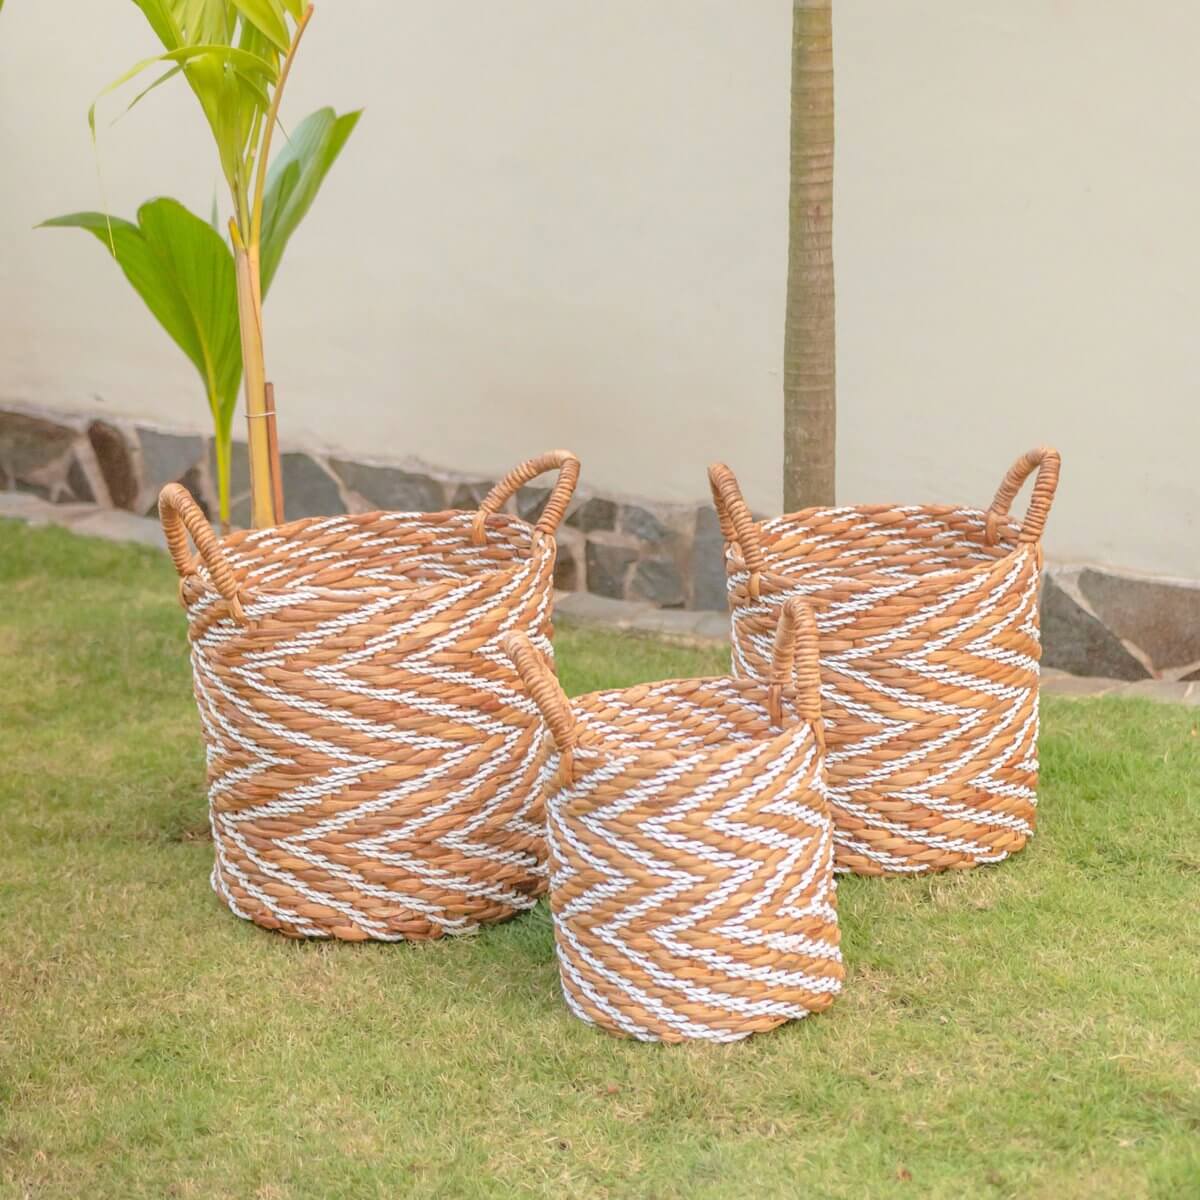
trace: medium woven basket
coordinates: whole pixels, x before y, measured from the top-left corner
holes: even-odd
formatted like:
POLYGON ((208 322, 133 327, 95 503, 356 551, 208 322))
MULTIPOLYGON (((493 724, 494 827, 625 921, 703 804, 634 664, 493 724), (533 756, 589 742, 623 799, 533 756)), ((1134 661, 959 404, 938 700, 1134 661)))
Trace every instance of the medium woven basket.
POLYGON ((820 633, 823 711, 828 735, 827 778, 836 827, 837 868, 864 874, 912 873, 993 863, 1022 848, 1034 827, 1038 765, 1039 588, 1042 564, 1041 534, 1056 490, 1061 459, 1056 451, 1043 448, 1027 452, 1010 468, 987 511, 951 506, 815 508, 759 523, 752 519, 729 467, 714 465, 708 473, 726 544, 729 603, 732 615, 734 674, 763 679, 781 606, 796 596, 813 604, 820 633), (1021 484, 1037 470, 1028 513, 1019 527, 1008 515, 1021 484))
POLYGON ((531 907, 547 885, 544 815, 536 777, 545 734, 535 716, 512 706, 521 685, 500 641, 517 630, 550 653, 554 532, 576 486, 580 465, 574 455, 558 450, 523 463, 495 486, 476 512, 382 513, 307 519, 218 539, 187 492, 177 484, 164 488, 158 505, 188 618, 195 694, 207 743, 210 816, 216 855, 212 886, 237 915, 292 936, 419 941, 468 931, 531 907), (555 468, 559 476, 535 526, 498 510, 524 483, 555 468))
POLYGON ((554 737, 544 774, 551 863, 551 899, 560 972, 566 1003, 578 1017, 616 1033, 644 1040, 735 1040, 828 1007, 843 981, 832 860, 832 822, 821 784, 822 739, 815 631, 809 611, 796 602, 780 622, 770 683, 720 678, 661 682, 567 700, 547 664, 526 638, 516 635, 505 644, 554 737))

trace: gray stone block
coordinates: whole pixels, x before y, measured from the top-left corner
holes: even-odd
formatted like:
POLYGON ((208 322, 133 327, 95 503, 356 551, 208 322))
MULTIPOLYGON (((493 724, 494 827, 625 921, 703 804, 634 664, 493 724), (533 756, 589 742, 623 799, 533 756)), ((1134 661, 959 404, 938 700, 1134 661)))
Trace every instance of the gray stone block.
POLYGON ((12 411, 0 411, 0 468, 10 481, 17 481, 48 466, 64 456, 78 435, 76 430, 52 420, 12 411))
MULTIPOLYGON (((248 527, 250 509, 248 500, 250 491, 249 457, 247 443, 234 441, 231 446, 230 477, 231 523, 236 527, 248 527)), ((206 468, 198 471, 191 478, 199 481, 208 508, 214 512, 219 501, 215 443, 209 440, 205 456, 206 468)))
POLYGON ((585 533, 597 531, 611 531, 615 529, 617 510, 617 505, 612 501, 596 497, 592 497, 582 502, 570 515, 567 520, 568 525, 585 533))
POLYGON ((451 509, 470 511, 479 509, 481 503, 494 486, 494 482, 484 481, 451 484, 451 493, 449 503, 451 509))
POLYGON ((636 550, 625 546, 603 543, 589 538, 586 551, 586 567, 588 588, 592 593, 615 599, 622 599, 626 597, 627 576, 630 568, 637 558, 636 550))
POLYGON ((87 474, 77 454, 72 455, 66 477, 66 483, 74 500, 87 503, 96 502, 97 498, 87 474))
POLYGON ((679 608, 686 603, 684 581, 677 565, 672 559, 660 558, 647 558, 639 561, 634 571, 632 590, 634 595, 665 608, 679 608))
POLYGON ((61 501, 65 487, 65 483, 52 487, 46 484, 18 478, 15 485, 17 490, 30 494, 48 502, 53 503, 61 501))
POLYGON ((1113 634, 1136 645, 1153 664, 1157 671, 1186 667, 1200 660, 1200 585, 1137 577, 1085 567, 1079 574, 1079 589, 1094 613, 1113 634))
POLYGON ((332 459, 329 466, 348 489, 362 497, 368 510, 379 510, 403 512, 438 512, 448 508, 444 485, 429 476, 396 468, 363 465, 342 459, 332 459))
POLYGON ((309 517, 338 515, 347 511, 338 486, 333 476, 308 454, 295 452, 282 455, 281 461, 286 520, 292 520, 309 517))
POLYGON ((231 513, 230 517, 231 525, 234 529, 248 529, 252 522, 252 512, 249 496, 245 496, 240 499, 233 501, 231 505, 231 513))
MULTIPOLYGON (((199 466, 205 456, 205 439, 197 435, 178 435, 140 427, 137 434, 141 455, 142 503, 149 506, 157 503, 157 497, 162 488, 169 483, 182 481, 184 476, 199 466)), ((215 481, 215 456, 212 476, 215 481)))
POLYGON ((621 531, 627 533, 641 541, 649 543, 663 542, 671 537, 671 530, 646 508, 638 505, 627 505, 620 505, 619 518, 619 527, 621 531))
POLYGON ((98 467, 107 489, 110 501, 115 508, 131 510, 136 508, 140 490, 137 472, 135 468, 131 448, 123 431, 117 426, 103 420, 93 420, 88 424, 87 435, 98 467))
POLYGON ((726 581, 724 562, 724 540, 714 508, 704 506, 696 510, 695 532, 692 547, 692 607, 696 609, 723 612, 727 610, 726 581))
POLYGON ((522 487, 517 493, 515 500, 516 513, 523 519, 531 524, 535 524, 541 517, 552 490, 544 487, 522 487))
MULTIPOLYGON (((248 445, 244 442, 234 442, 231 447, 230 492, 231 497, 239 497, 249 495, 251 483, 248 445)), ((215 447, 213 451, 211 478, 216 484, 215 447)))
POLYGON ((1112 679, 1131 680, 1149 678, 1149 672, 1096 617, 1087 612, 1060 584, 1051 573, 1044 580, 1041 599, 1041 622, 1044 665, 1080 675, 1097 675, 1112 679))
MULTIPOLYGON (((296 452, 281 455, 282 481, 284 493, 285 520, 289 521, 309 517, 340 515, 346 511, 337 482, 317 461, 307 454, 296 452)), ((252 512, 249 495, 245 493, 233 502, 231 509, 231 523, 236 528, 248 528, 252 523, 252 512)), ((234 465, 238 461, 235 444, 234 465)), ((240 482, 235 468, 234 477, 240 482)))
POLYGON ((554 576, 554 585, 556 589, 572 592, 582 589, 585 583, 580 556, 581 546, 572 538, 560 537, 555 541, 557 549, 554 576))
MULTIPOLYGON (((187 489, 203 513, 211 521, 218 520, 218 512, 214 506, 210 504, 201 466, 194 466, 183 474, 178 481, 181 485, 187 489)), ((157 505, 156 503, 148 515, 157 517, 157 505)), ((215 504, 220 503, 214 498, 215 504)))

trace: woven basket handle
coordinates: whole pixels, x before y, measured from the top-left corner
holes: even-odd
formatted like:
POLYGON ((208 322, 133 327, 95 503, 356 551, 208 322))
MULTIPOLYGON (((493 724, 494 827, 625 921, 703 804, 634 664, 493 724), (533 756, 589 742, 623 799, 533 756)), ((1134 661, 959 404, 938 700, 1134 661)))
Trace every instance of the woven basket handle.
POLYGON ((1032 497, 1018 538, 1022 543, 1032 543, 1040 540, 1056 491, 1060 469, 1060 456, 1057 450, 1047 447, 1037 447, 1021 456, 1008 471, 997 491, 986 516, 986 540, 989 545, 994 545, 998 537, 998 524, 1008 515, 1010 506, 1027 478, 1037 468, 1032 497))
POLYGON ((752 597, 758 599, 758 579, 765 566, 759 527, 752 517, 734 473, 726 464, 714 463, 708 469, 708 476, 714 504, 725 541, 737 541, 750 575, 750 588, 752 597))
POLYGON ((472 539, 477 546, 485 542, 485 524, 487 516, 496 514, 507 501, 524 485, 542 474, 556 469, 560 473, 534 529, 546 535, 553 535, 561 521, 575 490, 580 472, 580 462, 574 454, 565 450, 554 450, 525 461, 511 471, 493 487, 481 503, 472 528, 472 539))
POLYGON ((158 504, 160 517, 171 558, 182 581, 195 574, 195 563, 189 549, 188 540, 189 534, 219 593, 227 602, 234 617, 244 624, 246 620, 235 576, 217 536, 188 491, 181 484, 171 483, 162 489, 158 504))
POLYGON ((771 666, 768 703, 773 723, 782 728, 782 694, 785 688, 793 688, 796 694, 796 708, 801 718, 812 724, 822 746, 824 741, 822 715, 818 632, 813 609, 799 598, 793 597, 784 602, 777 627, 771 666))
POLYGON ((563 769, 569 781, 573 776, 573 756, 577 734, 574 715, 569 702, 555 674, 544 657, 525 634, 511 633, 503 639, 502 646, 547 724, 562 758, 563 769))

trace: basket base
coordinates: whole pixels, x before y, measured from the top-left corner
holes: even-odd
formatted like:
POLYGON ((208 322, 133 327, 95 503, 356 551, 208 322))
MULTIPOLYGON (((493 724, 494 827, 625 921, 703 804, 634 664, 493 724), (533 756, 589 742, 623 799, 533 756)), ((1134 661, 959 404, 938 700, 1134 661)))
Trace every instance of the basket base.
POLYGON ((691 1041, 730 1043, 744 1040, 754 1035, 773 1031, 783 1026, 828 1009, 834 1001, 837 993, 831 992, 815 996, 805 1008, 798 1007, 786 1015, 762 1016, 739 1025, 722 1028, 700 1023, 689 1029, 658 1026, 652 1029, 645 1022, 648 1015, 640 1012, 629 1016, 627 1028, 615 1022, 612 1015, 583 1000, 564 987, 563 992, 565 1003, 574 1016, 614 1037, 651 1043, 680 1044, 691 1041))
POLYGON ((905 877, 915 875, 969 870, 978 867, 995 865, 1020 852, 1032 835, 1010 838, 1003 846, 988 854, 966 854, 961 852, 933 851, 926 847, 912 847, 911 852, 899 847, 889 847, 888 861, 882 863, 877 857, 857 851, 852 844, 848 845, 844 834, 835 833, 834 873, 839 874, 852 874, 879 877, 905 877))
POLYGON ((544 886, 528 896, 527 902, 519 906, 478 903, 470 904, 470 915, 448 920, 443 916, 436 921, 416 911, 399 909, 394 905, 373 914, 340 912, 326 904, 302 904, 295 909, 294 919, 290 919, 264 898, 257 898, 243 887, 227 888, 218 867, 214 865, 210 880, 214 892, 234 915, 261 928, 295 939, 328 939, 352 942, 376 941, 387 942, 427 942, 449 937, 471 935, 484 926, 501 923, 533 908, 545 890, 544 886))

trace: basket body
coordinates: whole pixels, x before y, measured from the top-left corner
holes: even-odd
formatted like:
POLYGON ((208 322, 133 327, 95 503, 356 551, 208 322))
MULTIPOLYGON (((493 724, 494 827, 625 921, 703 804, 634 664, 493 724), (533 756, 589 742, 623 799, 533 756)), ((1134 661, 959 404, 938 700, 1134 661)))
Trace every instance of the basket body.
POLYGON ((798 596, 813 604, 820 635, 822 706, 827 728, 827 785, 835 819, 837 868, 865 874, 904 874, 993 863, 1022 848, 1034 828, 1037 780, 1040 543, 1021 540, 1017 525, 1002 519, 989 539, 986 512, 948 507, 900 508, 882 506, 809 510, 759 525, 761 560, 751 572, 738 541, 728 541, 726 557, 735 675, 762 679, 781 603, 798 596))
POLYGON ((776 728, 768 711, 768 689, 747 681, 713 679, 668 682, 574 699, 578 735, 566 768, 563 753, 553 750, 546 769, 552 907, 564 999, 574 1014, 613 1033, 650 1041, 736 1040, 828 1007, 843 980, 832 866, 832 822, 821 782, 821 747, 814 727, 785 696, 780 706, 783 729, 776 728))
MULTIPOLYGON (((555 542, 549 531, 493 509, 551 458, 543 455, 507 477, 479 512, 381 513, 304 520, 217 540, 182 488, 165 489, 160 505, 188 619, 195 695, 206 741, 210 818, 216 854, 212 886, 235 914, 290 936, 420 941, 464 932, 531 907, 547 885, 544 815, 537 779, 545 734, 538 718, 512 705, 522 686, 499 642, 519 630, 549 654, 555 542), (184 525, 201 552, 192 560, 184 525)), ((579 467, 574 457, 556 451, 562 470, 550 525, 562 515, 579 467)))

